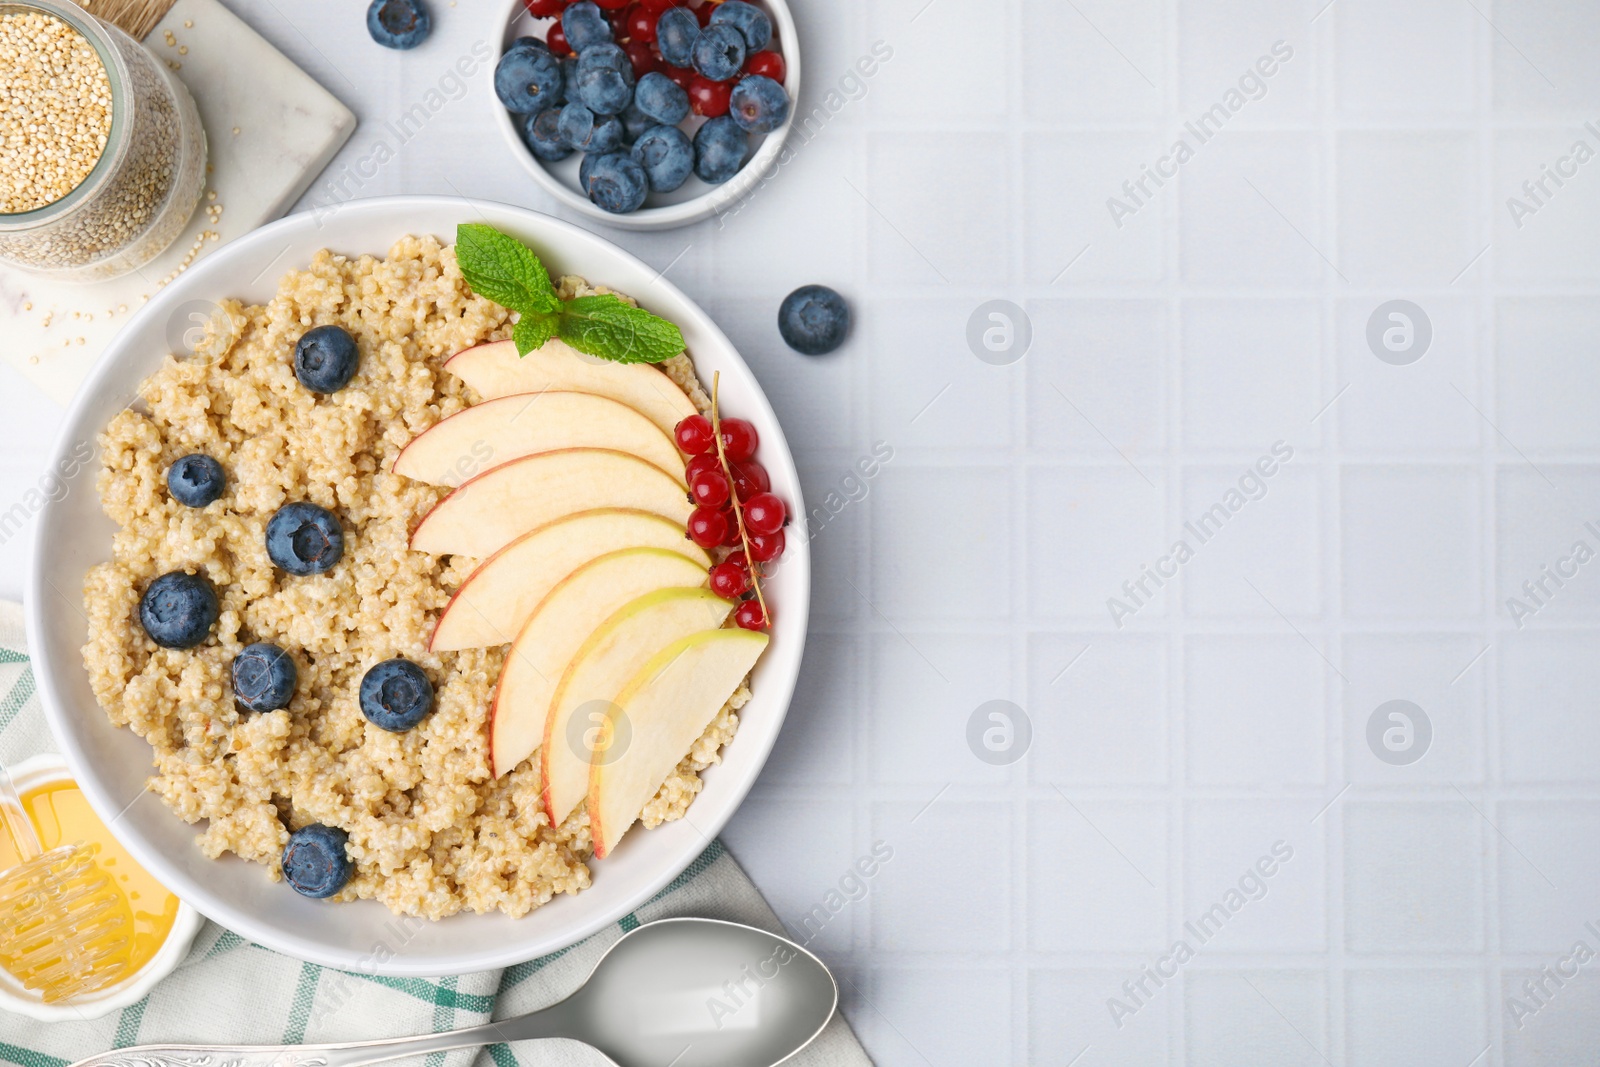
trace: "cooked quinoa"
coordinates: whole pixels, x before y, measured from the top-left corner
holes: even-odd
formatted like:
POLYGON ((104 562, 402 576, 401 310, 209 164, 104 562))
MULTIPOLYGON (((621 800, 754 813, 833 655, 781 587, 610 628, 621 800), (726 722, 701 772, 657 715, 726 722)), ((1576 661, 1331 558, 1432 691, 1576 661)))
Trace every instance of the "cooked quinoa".
MULTIPOLYGON (((520 914, 589 885, 590 836, 585 810, 553 829, 539 807, 539 767, 527 761, 498 781, 490 779, 484 726, 504 648, 431 654, 426 645, 439 611, 477 561, 409 551, 408 533, 445 491, 389 473, 398 451, 417 434, 478 399, 441 366, 457 350, 510 335, 507 311, 470 293, 450 250, 431 238, 406 237, 383 260, 319 253, 306 270, 289 272, 265 307, 223 302, 227 322, 192 359, 169 358, 141 387, 141 403, 114 418, 99 441, 105 466, 97 481, 104 509, 117 525, 111 560, 92 569, 84 584, 90 636, 83 652, 95 694, 114 724, 129 727, 152 745, 155 773, 147 785, 186 821, 207 824, 197 843, 210 858, 229 852, 265 865, 274 880, 289 833, 315 821, 347 830, 355 873, 335 900, 376 899, 398 912, 436 919, 463 910, 520 914), (194 650, 160 649, 136 618, 141 592, 158 575, 180 568, 204 574, 218 591, 222 611, 211 638, 194 650), (342 561, 321 576, 291 577, 273 567, 265 552, 264 525, 281 504, 306 499, 338 514, 346 537, 342 561), (436 689, 436 709, 418 727, 400 735, 373 727, 358 710, 358 682, 371 665, 395 655, 422 665, 436 689), (228 673, 232 657, 255 640, 275 643, 294 654, 300 676, 287 709, 254 715, 235 710, 228 673), (358 343, 361 365, 347 388, 319 398, 293 377, 292 347, 306 329, 342 325, 358 343), (197 450, 220 460, 229 480, 222 498, 199 510, 181 506, 165 490, 165 470, 177 458, 197 450)), ((699 772, 717 761, 750 691, 741 686, 642 813, 646 828, 681 817, 701 787, 699 772)), ((662 366, 704 411, 710 404, 685 355, 662 366)), ((559 280, 563 297, 598 291, 571 277, 559 280)))

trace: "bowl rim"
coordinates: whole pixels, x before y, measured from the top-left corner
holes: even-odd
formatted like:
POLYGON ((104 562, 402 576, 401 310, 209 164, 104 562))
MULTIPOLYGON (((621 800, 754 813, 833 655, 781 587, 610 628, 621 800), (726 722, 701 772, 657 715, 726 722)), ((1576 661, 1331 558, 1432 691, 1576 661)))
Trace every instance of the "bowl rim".
MULTIPOLYGON (((58 672, 84 670, 76 648, 66 664, 57 663, 49 641, 36 636, 31 651, 38 691, 51 732, 77 783, 113 834, 147 870, 199 913, 265 947, 307 962, 386 977, 426 977, 504 967, 564 949, 611 925, 655 897, 689 867, 738 810, 767 762, 790 706, 803 657, 811 594, 809 544, 798 538, 785 557, 784 568, 796 572, 773 631, 793 649, 773 661, 778 668, 762 679, 758 698, 770 704, 771 721, 761 731, 741 729, 748 745, 736 776, 726 779, 721 806, 685 820, 701 843, 678 851, 647 878, 635 874, 636 887, 616 902, 554 932, 499 940, 491 950, 407 956, 407 942, 378 960, 369 952, 328 944, 247 910, 187 873, 154 843, 120 825, 122 813, 148 794, 146 790, 126 805, 112 795, 72 726, 71 702, 58 683, 58 672)), ((697 333, 724 349, 745 393, 746 412, 773 447, 762 461, 792 493, 795 514, 806 514, 793 456, 772 405, 737 349, 699 304, 650 266, 606 238, 567 221, 530 208, 459 196, 407 194, 346 201, 332 213, 306 210, 268 224, 227 244, 152 297, 125 323, 78 390, 64 418, 51 453, 53 464, 65 456, 84 431, 77 428, 98 405, 117 366, 138 351, 133 341, 147 322, 180 308, 203 283, 225 290, 230 284, 209 281, 240 264, 255 264, 264 248, 274 266, 282 252, 272 255, 286 230, 324 232, 329 216, 345 216, 360 221, 395 220, 391 243, 407 233, 429 233, 427 225, 407 227, 406 217, 436 210, 459 210, 465 219, 515 218, 524 228, 553 230, 652 278, 646 287, 629 293, 642 302, 679 304, 697 333)), ((29 564, 25 603, 27 633, 48 635, 45 607, 50 590, 45 561, 54 539, 47 535, 70 495, 48 501, 40 513, 29 564)), ((377 901, 357 901, 345 906, 378 908, 387 920, 395 917, 377 901)), ((704 773, 725 772, 726 759, 704 773)))
MULTIPOLYGON (((563 206, 605 225, 622 229, 645 231, 671 229, 695 223, 732 208, 755 188, 777 164, 799 112, 802 60, 797 26, 786 0, 760 0, 773 18, 786 68, 784 87, 791 100, 790 114, 781 126, 767 135, 754 155, 733 178, 692 199, 658 207, 644 207, 622 216, 603 210, 558 179, 524 146, 509 112, 493 92, 488 94, 495 122, 512 151, 539 186, 563 206)), ((523 0, 507 0, 500 38, 500 55, 511 40, 513 23, 525 12, 523 0)))

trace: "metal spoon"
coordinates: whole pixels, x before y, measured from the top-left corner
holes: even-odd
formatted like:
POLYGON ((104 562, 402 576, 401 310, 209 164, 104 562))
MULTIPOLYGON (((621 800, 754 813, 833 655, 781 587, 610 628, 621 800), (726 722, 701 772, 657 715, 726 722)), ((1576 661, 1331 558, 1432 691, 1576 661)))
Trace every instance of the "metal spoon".
POLYGON ((795 943, 765 931, 716 919, 664 919, 635 928, 610 948, 583 985, 568 998, 540 1011, 465 1029, 416 1037, 333 1044, 290 1046, 145 1046, 124 1048, 79 1061, 76 1067, 359 1067, 396 1058, 500 1042, 556 1038, 573 1039, 590 1045, 621 1067, 764 1067, 786 1061, 818 1036, 837 1008, 837 984, 820 960, 795 943))

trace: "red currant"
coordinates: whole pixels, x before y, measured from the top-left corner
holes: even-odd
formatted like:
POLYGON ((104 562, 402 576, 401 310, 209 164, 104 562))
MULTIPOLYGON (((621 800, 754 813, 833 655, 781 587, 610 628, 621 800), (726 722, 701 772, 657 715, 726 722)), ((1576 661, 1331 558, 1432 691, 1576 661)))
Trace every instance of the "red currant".
POLYGON ((719 117, 728 113, 732 88, 730 83, 712 81, 699 74, 695 74, 687 91, 694 113, 710 118, 719 117))
POLYGON ((700 455, 710 453, 715 447, 715 438, 710 420, 698 414, 686 417, 677 424, 674 434, 677 445, 681 451, 689 455, 700 455))
POLYGON ((781 499, 769 492, 763 492, 755 495, 744 502, 744 516, 747 529, 754 534, 766 535, 776 533, 783 527, 786 516, 786 509, 781 499))
POLYGON ((749 533, 750 554, 756 561, 764 563, 774 561, 784 553, 786 540, 784 532, 780 529, 771 533, 749 533))
POLYGON ((734 488, 741 502, 746 501, 759 494, 770 490, 770 479, 765 469, 760 463, 753 461, 730 464, 734 478, 734 488))
POLYGON ((709 25, 712 13, 715 11, 717 4, 708 2, 693 10, 699 21, 702 28, 709 25))
POLYGON ((695 72, 691 69, 678 67, 663 63, 661 69, 663 73, 687 93, 691 87, 696 76, 695 72))
POLYGON ((709 585, 712 592, 726 600, 733 600, 742 595, 749 587, 749 576, 747 571, 737 564, 725 561, 710 568, 709 575, 709 585))
POLYGON ((523 0, 524 5, 531 16, 542 18, 559 17, 565 8, 565 0, 523 0))
POLYGON ((680 0, 640 0, 642 8, 658 16, 663 12, 674 6, 678 6, 680 0))
POLYGON ((761 630, 765 628, 769 621, 759 601, 754 598, 741 603, 735 612, 735 621, 740 627, 750 630, 761 630))
POLYGON ((626 12, 622 10, 611 10, 603 13, 611 30, 614 43, 621 45, 625 43, 628 39, 626 12))
POLYGON ((647 9, 643 3, 635 2, 625 12, 625 22, 628 37, 633 41, 654 42, 656 23, 659 13, 653 13, 647 9))
POLYGON ((626 42, 622 46, 629 59, 637 79, 655 70, 658 62, 654 49, 651 45, 640 40, 634 39, 626 42))
POLYGON ((740 462, 751 459, 759 447, 759 436, 754 426, 748 420, 733 418, 720 420, 721 435, 725 456, 732 462, 740 462))
POLYGON ((629 0, 595 0, 596 5, 603 10, 615 10, 623 8, 627 6, 629 0))
POLYGON ((719 457, 712 451, 692 457, 687 463, 685 470, 685 481, 689 482, 706 472, 724 473, 719 457))
POLYGON ((713 548, 724 542, 728 534, 729 528, 733 525, 728 512, 709 507, 697 507, 692 511, 687 524, 688 533, 691 539, 702 548, 713 548))
POLYGON ((738 548, 732 552, 725 558, 724 562, 736 565, 744 572, 749 573, 750 568, 746 554, 742 548, 738 548))
POLYGON ((547 30, 546 44, 557 57, 573 53, 568 43, 561 24, 558 20, 547 30))
POLYGON ((715 508, 720 508, 729 501, 730 487, 727 477, 719 470, 707 470, 697 475, 689 481, 689 490, 691 498, 697 506, 715 508))
POLYGON ((786 77, 786 64, 781 54, 769 50, 752 53, 747 60, 746 73, 750 75, 763 75, 782 84, 786 77))

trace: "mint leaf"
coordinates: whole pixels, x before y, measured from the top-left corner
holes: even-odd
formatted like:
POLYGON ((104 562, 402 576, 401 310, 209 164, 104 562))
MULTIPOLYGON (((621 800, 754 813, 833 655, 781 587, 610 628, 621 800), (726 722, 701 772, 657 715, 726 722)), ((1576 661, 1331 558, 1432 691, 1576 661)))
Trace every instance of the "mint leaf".
POLYGON ((469 223, 458 225, 456 248, 457 260, 463 275, 475 293, 512 310, 524 313, 550 313, 560 308, 560 300, 545 268, 535 253, 521 242, 484 224, 469 223))
POLYGON ((681 333, 677 326, 642 309, 630 306, 611 293, 579 297, 562 304, 558 333, 561 338, 580 352, 621 363, 659 363, 683 352, 685 347, 681 333))
POLYGON ((525 356, 528 352, 540 348, 556 334, 559 323, 559 316, 554 312, 540 313, 532 313, 524 312, 513 328, 513 339, 517 347, 519 356, 525 356))

